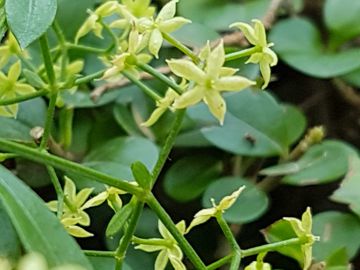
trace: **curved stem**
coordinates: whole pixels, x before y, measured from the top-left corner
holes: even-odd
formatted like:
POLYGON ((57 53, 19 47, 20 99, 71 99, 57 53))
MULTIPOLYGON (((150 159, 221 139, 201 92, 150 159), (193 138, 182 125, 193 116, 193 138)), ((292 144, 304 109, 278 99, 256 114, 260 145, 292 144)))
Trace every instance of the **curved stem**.
POLYGON ((137 63, 137 66, 144 71, 150 74, 154 77, 161 81, 177 92, 178 94, 182 94, 183 93, 183 89, 176 83, 163 74, 158 71, 154 68, 147 64, 137 63))
POLYGON ((85 83, 87 83, 95 79, 101 78, 104 74, 106 70, 107 69, 104 69, 96 72, 83 77, 81 77, 75 80, 74 85, 79 85, 85 83))
POLYGON ((48 92, 48 90, 44 90, 37 91, 29 94, 18 96, 14 98, 2 100, 0 100, 0 106, 2 106, 14 104, 22 102, 28 100, 43 96, 45 96, 48 92))
POLYGON ((190 57, 195 64, 199 64, 200 62, 200 60, 198 56, 190 49, 172 36, 166 33, 162 33, 163 38, 186 55, 190 57))
POLYGON ((121 270, 122 268, 123 262, 125 258, 128 247, 131 241, 133 236, 139 219, 144 206, 143 202, 137 200, 134 196, 132 200, 135 200, 135 205, 131 217, 129 224, 123 236, 120 241, 119 246, 117 250, 115 255, 116 263, 115 270, 121 270))
POLYGON ((62 217, 64 200, 64 193, 62 189, 61 185, 54 168, 51 166, 46 166, 48 172, 52 183, 55 189, 55 191, 57 195, 58 204, 57 205, 57 215, 59 219, 62 217))
POLYGON ((67 49, 70 50, 75 50, 87 52, 98 54, 104 54, 106 53, 108 49, 101 49, 84 45, 72 44, 74 43, 67 42, 66 45, 67 49))
POLYGON ((229 255, 228 255, 218 260, 207 266, 207 270, 214 270, 218 269, 222 266, 228 263, 232 260, 233 255, 231 254, 229 255))
POLYGON ((245 57, 252 55, 254 53, 259 52, 259 48, 257 47, 253 47, 251 48, 250 48, 235 52, 231 53, 225 55, 225 61, 230 61, 245 57))

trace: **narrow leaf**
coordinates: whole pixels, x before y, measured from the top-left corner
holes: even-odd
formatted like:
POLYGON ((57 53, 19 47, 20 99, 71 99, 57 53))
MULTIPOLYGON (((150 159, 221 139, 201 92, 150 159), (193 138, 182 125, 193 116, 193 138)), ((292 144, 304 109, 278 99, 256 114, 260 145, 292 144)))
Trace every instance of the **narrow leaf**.
POLYGON ((136 161, 131 165, 131 169, 134 177, 137 183, 142 187, 146 189, 150 189, 151 185, 152 177, 150 173, 146 167, 142 162, 138 161, 136 161))
POLYGON ((133 208, 133 204, 129 203, 118 211, 112 218, 110 221, 106 230, 106 236, 109 237, 113 236, 114 235, 121 230, 130 216, 132 212, 133 208))
POLYGON ((52 23, 55 17, 57 8, 57 1, 55 0, 6 0, 5 4, 6 18, 9 26, 11 30, 19 42, 20 46, 23 48, 25 48, 31 43, 40 37, 41 35, 45 33, 52 23))
POLYGON ((0 197, 4 207, 10 218, 14 226, 23 245, 27 252, 37 252, 43 254, 51 267, 67 264, 75 264, 83 267, 88 270, 93 270, 92 266, 82 252, 80 248, 72 237, 70 237, 54 214, 50 212, 42 200, 27 186, 4 167, 0 166, 0 197))

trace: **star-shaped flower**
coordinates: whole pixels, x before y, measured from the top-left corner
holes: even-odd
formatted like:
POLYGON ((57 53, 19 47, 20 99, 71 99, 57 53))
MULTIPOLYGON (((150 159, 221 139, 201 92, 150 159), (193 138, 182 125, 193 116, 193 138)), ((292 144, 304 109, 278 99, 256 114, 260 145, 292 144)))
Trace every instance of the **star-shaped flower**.
POLYGON ((304 259, 303 266, 303 270, 307 270, 310 266, 312 261, 312 246, 314 242, 319 240, 319 237, 313 235, 312 232, 312 221, 311 208, 310 210, 309 206, 303 214, 301 220, 294 218, 284 218, 284 220, 288 221, 291 225, 295 233, 300 239, 304 240, 305 243, 301 245, 301 248, 303 253, 304 259))
POLYGON ((109 16, 115 13, 116 12, 121 13, 120 8, 120 4, 116 1, 108 1, 98 7, 94 12, 90 10, 88 10, 89 16, 80 28, 77 33, 75 39, 75 43, 77 43, 79 39, 87 34, 92 31, 93 31, 96 36, 102 38, 102 34, 103 26, 101 22, 102 18, 105 17, 109 16))
POLYGON ((5 45, 0 46, 0 68, 3 68, 8 62, 10 58, 14 55, 25 55, 26 57, 26 52, 21 50, 21 49, 17 41, 14 36, 10 31, 8 35, 8 36, 4 44, 5 45))
POLYGON ((246 266, 244 270, 271 270, 272 268, 270 264, 268 263, 266 263, 254 261, 255 262, 253 262, 247 266, 246 266))
POLYGON ((276 65, 278 61, 277 55, 269 48, 275 44, 271 43, 267 43, 266 32, 264 26, 260 20, 252 20, 254 23, 254 28, 248 24, 240 22, 230 25, 230 27, 236 27, 240 29, 244 34, 247 40, 259 50, 250 56, 246 63, 252 63, 259 64, 261 73, 264 79, 264 83, 261 89, 265 89, 268 85, 270 81, 271 73, 271 67, 276 65))
POLYGON ((194 227, 198 225, 202 224, 209 220, 210 218, 215 217, 219 214, 223 213, 228 209, 234 204, 241 193, 244 190, 245 186, 241 186, 238 190, 234 191, 231 195, 226 196, 222 199, 218 205, 216 205, 214 199, 211 200, 213 206, 214 207, 210 208, 203 209, 196 213, 193 220, 187 229, 186 232, 187 233, 194 227))
POLYGON ((142 52, 147 45, 147 41, 145 36, 140 34, 137 30, 130 31, 127 47, 123 52, 115 56, 111 62, 112 66, 108 69, 106 71, 103 76, 103 79, 107 79, 119 74, 121 71, 125 70, 131 73, 136 77, 138 77, 138 72, 136 68, 136 63, 148 63, 152 59, 151 55, 142 52))
MULTIPOLYGON (((186 268, 182 261, 183 257, 182 251, 173 237, 163 224, 159 220, 158 224, 158 228, 160 233, 163 238, 139 239, 142 243, 136 246, 135 249, 139 249, 148 252, 160 251, 156 259, 154 270, 164 270, 169 261, 172 265, 175 270, 186 270, 186 268)), ((175 225, 181 234, 185 234, 185 228, 186 226, 184 220, 175 225)))
MULTIPOLYGON (((8 72, 7 76, 0 71, 0 100, 12 99, 19 95, 23 95, 31 93, 37 91, 33 87, 28 84, 18 82, 21 72, 21 65, 20 60, 11 66, 8 72)), ((18 109, 18 104, 12 104, 10 105, 0 106, 0 116, 11 117, 16 117, 18 109)))
POLYGON ((189 20, 179 16, 175 17, 176 11, 176 4, 179 0, 172 0, 163 7, 157 15, 156 19, 150 18, 143 18, 137 21, 137 26, 140 31, 146 32, 149 37, 149 43, 148 47, 150 52, 158 59, 158 53, 163 43, 163 38, 162 33, 168 34, 178 29, 185 24, 192 22, 189 20))
POLYGON ((167 109, 172 109, 171 106, 177 97, 179 97, 179 94, 173 90, 174 89, 169 88, 165 95, 165 97, 156 102, 156 107, 157 107, 152 113, 148 120, 146 122, 142 123, 142 125, 147 127, 151 126, 156 122, 157 122, 160 117, 165 113, 167 109))
POLYGON ((213 51, 209 52, 206 58, 206 65, 204 70, 189 60, 181 59, 167 61, 172 72, 178 76, 187 80, 195 82, 195 86, 183 94, 174 102, 173 107, 177 109, 185 108, 204 100, 213 115, 219 120, 220 124, 223 124, 226 111, 226 104, 221 95, 221 91, 240 91, 256 83, 242 76, 234 76, 237 70, 235 69, 223 67, 225 60, 225 53, 222 41, 213 51))

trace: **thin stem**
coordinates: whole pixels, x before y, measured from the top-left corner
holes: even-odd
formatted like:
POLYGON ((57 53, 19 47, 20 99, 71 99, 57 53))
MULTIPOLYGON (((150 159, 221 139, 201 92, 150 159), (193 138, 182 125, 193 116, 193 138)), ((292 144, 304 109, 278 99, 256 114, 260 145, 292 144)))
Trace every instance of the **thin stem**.
POLYGON ((154 77, 158 79, 169 86, 171 88, 177 92, 178 94, 182 94, 183 93, 183 89, 176 83, 163 74, 158 71, 154 68, 147 64, 137 63, 137 66, 144 71, 150 74, 154 77))
POLYGON ((39 39, 42 53, 46 71, 50 86, 54 87, 56 79, 54 70, 53 63, 50 53, 50 50, 47 38, 45 34, 39 39))
POLYGON ((54 21, 53 25, 52 26, 57 37, 59 42, 61 45, 65 45, 66 41, 65 35, 64 34, 62 30, 57 21, 54 21))
POLYGON ((101 49, 93 47, 82 45, 75 44, 68 42, 66 44, 67 49, 70 50, 75 50, 87 52, 98 54, 104 54, 106 53, 108 49, 101 49))
POLYGON ((118 48, 118 39, 117 37, 110 27, 106 24, 102 22, 100 22, 103 27, 104 28, 106 32, 108 32, 113 42, 109 47, 108 49, 107 47, 106 53, 107 53, 111 52, 112 49, 117 48, 118 48))
POLYGON ((216 216, 217 221, 224 234, 224 235, 230 244, 234 253, 232 257, 231 264, 229 269, 232 270, 238 270, 239 268, 242 256, 241 255, 242 252, 229 226, 222 216, 222 214, 220 214, 216 216))
POLYGON ((214 262, 207 266, 207 270, 214 270, 218 269, 222 266, 228 263, 232 260, 233 255, 231 254, 229 255, 228 255, 214 262))
POLYGON ((122 71, 122 74, 130 81, 134 84, 138 86, 142 91, 155 101, 158 101, 162 98, 156 92, 146 85, 133 76, 132 74, 126 71, 122 71))
POLYGON ((278 242, 267 244, 260 246, 243 250, 242 249, 241 254, 242 258, 259 254, 260 253, 268 252, 272 251, 276 251, 280 248, 281 248, 293 245, 300 245, 304 243, 304 240, 302 240, 298 238, 292 238, 290 239, 278 242))
POLYGON ((83 77, 81 77, 75 80, 74 85, 79 85, 85 83, 87 83, 95 79, 101 78, 106 70, 107 69, 104 69, 96 72, 83 77))
POLYGON ((40 150, 44 150, 47 148, 49 137, 50 139, 52 125, 53 123, 53 119, 55 111, 57 97, 58 95, 58 91, 53 91, 50 96, 50 99, 47 112, 46 119, 43 136, 39 147, 40 150))
POLYGON ((123 236, 120 241, 119 246, 116 252, 115 259, 116 257, 116 263, 115 270, 121 270, 122 268, 123 262, 125 258, 128 247, 130 243, 135 232, 136 227, 144 206, 144 203, 137 200, 136 197, 133 197, 133 200, 135 200, 135 205, 131 217, 129 224, 123 236))
POLYGON ((161 150, 158 160, 152 172, 153 177, 151 185, 152 186, 154 185, 170 153, 175 141, 176 137, 179 132, 181 128, 181 125, 185 115, 185 109, 181 110, 176 111, 175 119, 174 120, 170 129, 170 131, 161 150))
POLYGON ((190 49, 172 36, 166 33, 162 33, 163 38, 186 55, 190 57, 195 64, 199 64, 200 62, 200 60, 198 56, 190 49))
POLYGON ((250 48, 235 52, 231 53, 225 55, 225 61, 230 61, 245 57, 249 56, 259 51, 259 48, 257 47, 254 47, 250 48))
POLYGON ((175 239, 179 245, 182 250, 193 264, 197 270, 205 270, 207 269, 205 265, 201 259, 197 254, 193 248, 182 234, 178 230, 168 214, 163 208, 151 192, 146 198, 146 202, 152 210, 156 213, 158 217, 164 225, 169 231, 175 239))
POLYGON ((41 96, 45 96, 48 92, 48 90, 44 90, 37 91, 29 94, 18 96, 14 98, 2 100, 0 100, 0 106, 2 106, 14 104, 22 102, 28 100, 36 98, 41 96))
POLYGON ((63 107, 60 113, 59 119, 60 125, 59 123, 60 129, 60 139, 61 143, 64 148, 64 149, 68 149, 70 146, 72 142, 72 130, 74 114, 74 108, 63 107))
POLYGON ((112 257, 112 259, 115 255, 115 252, 111 251, 105 251, 89 250, 85 250, 83 251, 86 256, 95 257, 112 257))
POLYGON ((22 157, 33 161, 52 166, 59 169, 63 170, 67 172, 76 174, 80 176, 86 177, 97 182, 103 183, 120 189, 139 197, 143 197, 143 190, 139 187, 133 185, 124 180, 113 177, 82 165, 59 157, 52 155, 48 153, 13 142, 0 138, 0 149, 4 151, 18 154, 22 157))
POLYGON ((36 73, 37 73, 37 70, 35 66, 27 59, 22 55, 21 54, 17 54, 17 58, 18 56, 20 60, 24 63, 27 68, 36 73))
POLYGON ((48 172, 52 183, 55 189, 55 191, 57 195, 57 202, 58 200, 57 207, 57 215, 59 219, 62 217, 64 201, 64 194, 61 185, 54 168, 51 166, 46 166, 48 172))
POLYGON ((173 244, 171 241, 172 240, 160 239, 156 238, 146 239, 139 238, 135 236, 133 236, 131 241, 136 244, 141 245, 139 244, 150 245, 166 246, 170 246, 169 247, 173 244))

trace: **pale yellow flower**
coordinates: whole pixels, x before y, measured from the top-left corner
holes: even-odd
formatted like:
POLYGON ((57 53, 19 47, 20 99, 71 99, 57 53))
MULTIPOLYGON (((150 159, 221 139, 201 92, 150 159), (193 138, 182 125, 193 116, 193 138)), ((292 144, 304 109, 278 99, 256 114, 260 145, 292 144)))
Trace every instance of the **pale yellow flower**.
MULTIPOLYGON (((0 71, 0 100, 5 100, 14 98, 20 95, 25 95, 36 91, 31 85, 23 83, 18 82, 21 72, 21 63, 22 62, 18 61, 12 65, 9 70, 7 75, 6 75, 0 71)), ((0 106, 0 116, 11 117, 16 117, 18 109, 19 104, 12 104, 10 105, 0 106)))
POLYGON ((264 83, 261 89, 265 89, 268 85, 270 81, 271 75, 271 67, 276 65, 278 61, 277 55, 269 48, 275 44, 271 43, 267 43, 266 32, 264 26, 260 20, 252 20, 254 23, 254 28, 248 24, 240 22, 230 25, 230 27, 236 27, 240 29, 244 34, 244 35, 249 42, 257 48, 258 48, 258 52, 252 54, 246 63, 252 63, 259 64, 261 73, 264 79, 264 83))
POLYGON ((194 227, 204 223, 208 221, 210 218, 215 217, 219 214, 223 213, 228 209, 234 204, 241 193, 244 190, 245 186, 241 186, 238 190, 234 191, 231 195, 226 196, 222 199, 218 205, 216 205, 214 200, 212 199, 213 208, 209 208, 203 209, 196 213, 193 220, 187 229, 186 232, 187 233, 194 227))
POLYGON ((312 232, 312 219, 311 210, 309 206, 303 214, 301 220, 294 218, 282 218, 287 221, 291 224, 291 225, 296 235, 301 239, 305 241, 305 243, 301 245, 301 249, 303 253, 304 260, 303 265, 303 270, 307 270, 310 266, 312 261, 312 246, 314 242, 319 240, 319 237, 313 235, 312 232))
MULTIPOLYGON (((166 267, 169 261, 175 270, 186 270, 186 268, 182 261, 183 257, 183 253, 178 244, 171 234, 159 220, 158 224, 158 228, 160 233, 163 238, 141 239, 143 243, 135 246, 135 249, 139 249, 147 252, 151 252, 160 251, 156 259, 154 270, 164 270, 166 267), (145 244, 144 242, 149 242, 145 244)), ((185 221, 180 221, 176 226, 178 230, 181 234, 185 233, 185 221)))
MULTIPOLYGON (((85 270, 83 267, 74 265, 68 265, 60 266, 53 268, 49 268, 47 263, 45 259, 41 254, 35 253, 31 253, 26 255, 20 260, 18 267, 15 269, 20 270, 85 270)), ((3 270, 3 268, 0 268, 1 269, 3 270)))
POLYGON ((12 56, 20 55, 27 56, 27 55, 26 51, 22 51, 15 37, 14 36, 10 31, 5 42, 1 47, 0 45, 0 69, 4 67, 12 56))
POLYGON ((250 265, 246 266, 244 270, 271 270, 272 268, 270 264, 268 263, 266 263, 254 261, 250 265))
POLYGON ((193 105, 203 100, 207 105, 211 113, 219 120, 220 124, 223 124, 226 111, 226 104, 220 93, 226 91, 240 91, 256 83, 244 77, 234 75, 237 70, 231 68, 223 67, 225 60, 225 53, 222 41, 215 49, 208 53, 206 57, 206 65, 204 70, 189 60, 183 59, 171 60, 167 61, 170 68, 173 73, 180 77, 195 83, 194 87, 190 89, 174 101, 173 108, 178 109, 185 108, 193 105))

